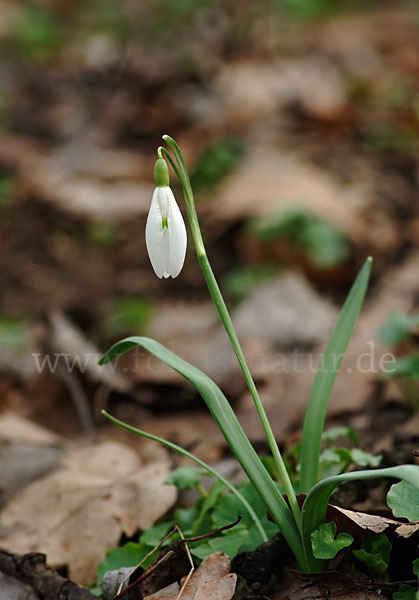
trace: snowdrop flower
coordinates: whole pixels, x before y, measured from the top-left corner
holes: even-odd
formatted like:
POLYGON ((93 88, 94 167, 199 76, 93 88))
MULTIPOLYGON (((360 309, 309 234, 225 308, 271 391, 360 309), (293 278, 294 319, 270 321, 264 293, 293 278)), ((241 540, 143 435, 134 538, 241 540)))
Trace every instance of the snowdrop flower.
POLYGON ((181 213, 169 184, 169 176, 167 164, 163 158, 159 158, 156 163, 154 172, 156 187, 154 191, 146 225, 145 233, 147 250, 153 269, 159 278, 177 277, 182 269, 186 253, 187 237, 185 225, 181 213))

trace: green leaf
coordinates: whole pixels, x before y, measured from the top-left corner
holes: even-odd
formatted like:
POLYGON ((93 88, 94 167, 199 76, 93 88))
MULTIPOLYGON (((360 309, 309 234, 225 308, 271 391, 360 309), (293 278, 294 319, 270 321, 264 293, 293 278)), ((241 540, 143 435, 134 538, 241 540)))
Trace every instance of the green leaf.
POLYGON ((357 550, 352 550, 354 557, 359 561, 366 565, 372 576, 381 576, 385 574, 388 568, 390 558, 390 554, 392 546, 385 533, 373 534, 364 535, 361 549, 357 550))
POLYGON ((26 347, 28 343, 28 324, 22 319, 12 317, 10 318, 0 314, 0 348, 4 349, 10 348, 18 351, 26 347))
POLYGON ((351 545, 354 538, 350 535, 346 533, 340 533, 335 539, 336 529, 336 524, 332 522, 320 524, 319 528, 311 533, 311 539, 314 556, 320 559, 333 559, 340 550, 351 545))
MULTIPOLYGON (((260 536, 258 530, 253 522, 247 523, 243 518, 236 526, 229 530, 202 542, 193 542, 190 547, 193 555, 202 558, 213 552, 220 551, 225 553, 233 559, 239 552, 254 550, 260 545, 260 536)), ((213 520, 212 529, 232 522, 233 515, 229 513, 226 503, 221 511, 217 514, 213 513, 213 520)), ((270 538, 278 532, 278 528, 276 524, 267 521, 265 516, 263 522, 270 538)), ((234 498, 230 494, 226 498, 234 498)), ((238 514, 234 510, 234 515, 238 514)))
POLYGON ((147 555, 151 548, 145 544, 141 543, 128 542, 128 543, 121 547, 112 550, 106 553, 105 560, 101 563, 97 569, 97 576, 98 584, 101 585, 105 573, 123 567, 135 566, 147 555))
POLYGON ((353 462, 360 466, 367 467, 367 466, 372 467, 378 467, 382 459, 382 455, 373 455, 362 450, 358 448, 354 448, 349 450, 350 455, 353 462))
MULTIPOLYGON (((211 538, 208 542, 211 552, 219 552, 217 551, 225 552, 230 558, 234 558, 238 554, 239 550, 243 545, 244 543, 248 542, 249 534, 247 528, 241 528, 238 526, 227 532, 226 535, 221 535, 215 538, 211 538)), ((252 547, 253 550, 258 544, 256 541, 256 545, 252 547)))
MULTIPOLYGON (((208 496, 199 500, 199 514, 193 525, 192 530, 193 535, 199 535, 204 532, 202 529, 204 523, 209 520, 209 515, 213 513, 212 509, 222 501, 220 500, 224 497, 225 487, 221 481, 218 481, 209 489, 208 496)), ((211 524, 212 526, 212 519, 211 524)))
POLYGON ((320 268, 329 268, 344 261, 348 254, 348 245, 343 235, 327 222, 300 210, 289 209, 276 214, 271 214, 266 218, 260 219, 251 223, 249 228, 252 234, 259 239, 266 240, 283 238, 288 239, 294 244, 305 250, 314 265, 320 268))
POLYGON ((318 476, 318 467, 322 433, 328 404, 334 382, 357 319, 362 306, 370 277, 372 265, 372 259, 368 258, 358 275, 343 306, 341 313, 335 326, 317 372, 311 392, 305 415, 301 451, 301 463, 300 492, 307 492, 316 484, 318 476))
POLYGON ((322 432, 322 436, 321 437, 322 441, 334 441, 338 438, 342 437, 347 438, 354 444, 358 442, 359 436, 357 432, 353 429, 349 427, 338 426, 326 430, 322 432))
POLYGON ((91 244, 98 247, 105 248, 113 246, 117 242, 118 238, 118 230, 116 224, 112 221, 94 221, 89 225, 88 232, 88 239, 91 244))
MULTIPOLYGON (((12 202, 14 194, 14 178, 9 175, 4 173, 0 173, 0 208, 6 206, 12 202)), ((4 92, 0 91, 0 123, 2 122, 2 118, 6 108, 7 102, 6 97, 3 97, 3 93, 4 92)))
POLYGON ((151 304, 148 299, 135 296, 124 296, 113 300, 104 304, 104 309, 105 315, 104 326, 106 334, 111 337, 116 337, 125 334, 130 331, 143 332, 150 318, 152 310, 151 304))
MULTIPOLYGON (((252 524, 242 545, 238 548, 238 553, 248 551, 252 551, 256 549, 260 544, 258 540, 256 526, 252 524)), ((270 521, 269 522, 266 517, 263 520, 264 526, 270 540, 272 538, 278 533, 279 529, 278 526, 274 523, 270 521)))
POLYGON ((152 548, 158 545, 174 525, 174 521, 171 519, 154 525, 150 527, 141 534, 140 538, 140 542, 143 543, 152 548))
POLYGON ((58 12, 49 8, 33 5, 28 5, 20 13, 14 23, 13 40, 16 50, 21 57, 27 60, 42 62, 56 56, 68 36, 69 29, 65 28, 58 18, 58 12))
POLYGON ((393 346, 400 342, 410 338, 413 330, 417 327, 419 327, 419 315, 406 315, 392 311, 387 322, 380 326, 378 330, 378 336, 383 343, 389 346, 393 346))
POLYGON ((386 371, 385 375, 387 378, 392 377, 404 377, 415 380, 419 379, 419 354, 415 353, 396 360, 392 363, 391 368, 386 371))
POLYGON ((305 248, 313 264, 320 268, 329 268, 341 263, 348 257, 348 245, 343 235, 327 222, 313 217, 311 217, 302 231, 300 237, 300 242, 303 248, 305 248))
POLYGON ((225 177, 236 168, 243 157, 246 148, 243 140, 239 138, 230 136, 221 139, 204 149, 198 159, 191 176, 192 187, 197 191, 208 190, 220 183, 224 177, 225 177))
POLYGON ((413 561, 413 571, 415 575, 419 578, 419 558, 418 558, 413 561))
MULTIPOLYGON (((232 558, 239 552, 250 550, 254 550, 260 543, 260 537, 258 531, 249 515, 237 498, 230 494, 223 496, 219 504, 212 514, 212 528, 217 529, 235 521, 240 514, 242 517, 241 521, 233 528, 227 531, 216 538, 212 538, 209 542, 212 551, 224 551, 232 558), (219 541, 219 538, 227 538, 233 536, 231 541, 219 541)), ((246 499, 252 507, 258 516, 269 538, 276 534, 279 530, 277 525, 269 521, 266 515, 266 508, 253 486, 250 482, 246 482, 239 487, 241 493, 246 499)))
POLYGON ((401 466, 362 471, 356 471, 333 476, 324 479, 315 485, 310 491, 306 497, 303 505, 301 517, 302 530, 305 544, 309 544, 311 539, 311 533, 325 520, 328 502, 333 490, 339 485, 348 481, 373 479, 390 477, 406 481, 419 490, 419 466, 413 465, 399 465, 401 466))
POLYGON ((174 521, 178 526, 185 536, 195 535, 207 532, 205 531, 196 531, 196 525, 200 512, 198 507, 199 506, 195 505, 187 508, 179 508, 174 511, 173 516, 174 521))
POLYGON ((193 466, 183 466, 174 470, 167 478, 164 483, 169 484, 175 485, 178 489, 191 489, 195 487, 199 484, 202 477, 208 474, 207 471, 201 468, 193 466))
POLYGON ((398 591, 393 594, 393 600, 419 600, 419 592, 413 587, 409 585, 405 584, 401 584, 398 591))
POLYGON ((354 463, 361 466, 377 467, 381 461, 381 456, 372 455, 360 449, 356 448, 352 449, 331 447, 322 451, 319 458, 319 480, 328 477, 342 473, 347 470, 350 465, 354 463))
MULTIPOLYGON (((271 477, 276 481, 280 480, 280 476, 274 459, 271 455, 259 455, 259 457, 261 461, 271 477)), ((284 458, 284 460, 288 459, 287 454, 284 458)), ((287 470, 290 474, 290 470, 288 467, 287 470)))
POLYGON ((204 541, 193 543, 188 545, 192 556, 193 556, 201 561, 207 556, 213 552, 209 544, 208 540, 202 540, 204 541))
POLYGON ((319 460, 319 480, 328 477, 342 473, 349 464, 351 464, 352 460, 349 450, 345 448, 335 448, 327 448, 320 453, 319 460))
MULTIPOLYGON (((251 527, 252 520, 249 514, 237 498, 231 495, 226 495, 223 498, 218 508, 214 511, 213 516, 214 527, 219 528, 229 523, 233 522, 237 519, 238 515, 242 516, 239 526, 251 527)), ((239 488, 242 494, 253 508, 260 519, 266 515, 266 507, 253 486, 248 482, 239 488)))
POLYGON ((224 276, 222 283, 226 293, 238 299, 242 299, 245 295, 255 287, 277 276, 282 271, 278 265, 266 264, 264 265, 242 267, 242 268, 230 271, 224 276))
POLYGON ((207 375, 154 340, 144 337, 138 337, 134 336, 121 341, 112 346, 99 361, 101 365, 109 362, 121 354, 138 345, 149 351, 192 383, 202 396, 228 444, 261 497, 273 518, 281 529, 283 535, 293 552, 300 566, 304 570, 311 568, 302 547, 299 529, 287 504, 278 488, 269 475, 243 430, 230 404, 220 389, 207 375))
POLYGON ((392 485, 387 495, 387 504, 391 509, 394 516, 408 519, 410 522, 419 520, 419 489, 415 487, 406 481, 402 481, 393 485, 392 485))

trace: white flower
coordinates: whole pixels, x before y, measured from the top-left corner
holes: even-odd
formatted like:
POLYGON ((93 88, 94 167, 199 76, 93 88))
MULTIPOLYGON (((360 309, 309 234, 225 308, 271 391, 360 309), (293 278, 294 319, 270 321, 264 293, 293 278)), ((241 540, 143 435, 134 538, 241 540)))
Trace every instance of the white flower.
POLYGON ((154 191, 146 225, 145 233, 147 250, 153 269, 159 278, 177 277, 182 269, 186 253, 187 237, 184 221, 170 186, 157 186, 154 191))

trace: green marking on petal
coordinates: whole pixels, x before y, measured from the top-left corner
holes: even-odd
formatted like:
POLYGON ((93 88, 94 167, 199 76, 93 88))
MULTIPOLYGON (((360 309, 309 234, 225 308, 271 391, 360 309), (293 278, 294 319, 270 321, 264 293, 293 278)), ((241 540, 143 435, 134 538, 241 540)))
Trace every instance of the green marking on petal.
POLYGON ((163 231, 166 229, 168 229, 168 217, 162 217, 162 225, 163 231))

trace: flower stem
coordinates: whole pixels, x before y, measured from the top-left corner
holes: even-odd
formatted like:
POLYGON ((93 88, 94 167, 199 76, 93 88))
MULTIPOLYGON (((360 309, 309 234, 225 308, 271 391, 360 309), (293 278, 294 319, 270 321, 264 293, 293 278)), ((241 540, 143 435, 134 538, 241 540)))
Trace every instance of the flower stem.
POLYGON ((197 491, 200 493, 203 498, 204 498, 208 497, 208 493, 200 482, 196 486, 197 491))
POLYGON ((178 164, 176 166, 167 151, 162 150, 174 169, 181 183, 183 189, 187 214, 191 229, 196 251, 203 275, 220 318, 232 345, 252 397, 269 445, 275 464, 287 494, 288 499, 294 518, 301 531, 300 516, 300 511, 295 492, 290 479, 267 416, 248 366, 225 302, 207 256, 196 211, 193 193, 186 165, 177 143, 169 136, 165 135, 163 138, 173 152, 178 164))

